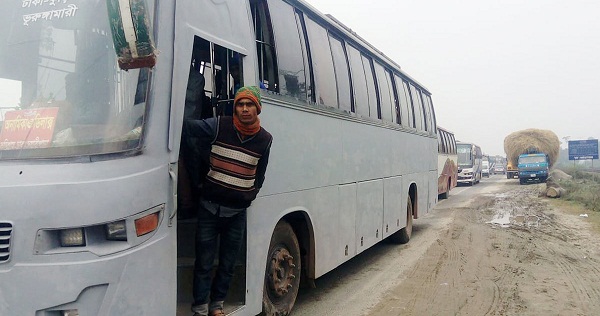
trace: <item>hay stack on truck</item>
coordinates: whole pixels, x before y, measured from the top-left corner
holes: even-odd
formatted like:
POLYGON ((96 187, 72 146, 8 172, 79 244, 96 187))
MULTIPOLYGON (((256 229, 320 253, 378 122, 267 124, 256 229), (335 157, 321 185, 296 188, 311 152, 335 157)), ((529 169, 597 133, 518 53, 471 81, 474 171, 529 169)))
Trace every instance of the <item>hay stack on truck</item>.
POLYGON ((531 180, 538 180, 545 183, 549 174, 549 170, 554 164, 557 161, 560 149, 560 142, 556 134, 549 130, 533 129, 526 129, 509 134, 504 141, 504 148, 507 155, 507 178, 511 178, 508 174, 508 172, 514 173, 515 166, 521 185, 531 180), (509 171, 509 166, 514 169, 509 171))

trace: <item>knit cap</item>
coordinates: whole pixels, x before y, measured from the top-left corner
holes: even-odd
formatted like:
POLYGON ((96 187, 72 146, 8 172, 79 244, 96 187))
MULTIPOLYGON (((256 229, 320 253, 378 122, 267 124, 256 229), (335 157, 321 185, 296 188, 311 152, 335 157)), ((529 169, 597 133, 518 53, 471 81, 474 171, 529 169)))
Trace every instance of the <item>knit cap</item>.
POLYGON ((240 99, 245 98, 249 99, 256 105, 257 109, 257 114, 260 114, 262 106, 261 101, 261 96, 259 88, 255 86, 246 86, 239 88, 236 93, 234 100, 234 107, 240 99))

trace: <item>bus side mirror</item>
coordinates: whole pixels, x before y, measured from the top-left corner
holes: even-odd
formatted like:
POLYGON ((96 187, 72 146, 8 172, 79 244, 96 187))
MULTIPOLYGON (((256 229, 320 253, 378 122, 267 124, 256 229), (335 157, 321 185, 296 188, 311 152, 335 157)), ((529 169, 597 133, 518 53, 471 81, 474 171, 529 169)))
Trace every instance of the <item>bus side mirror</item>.
POLYGON ((119 66, 123 70, 143 68, 152 68, 156 63, 156 49, 152 37, 152 29, 149 22, 148 11, 144 0, 131 0, 127 1, 113 0, 106 0, 111 31, 119 66))

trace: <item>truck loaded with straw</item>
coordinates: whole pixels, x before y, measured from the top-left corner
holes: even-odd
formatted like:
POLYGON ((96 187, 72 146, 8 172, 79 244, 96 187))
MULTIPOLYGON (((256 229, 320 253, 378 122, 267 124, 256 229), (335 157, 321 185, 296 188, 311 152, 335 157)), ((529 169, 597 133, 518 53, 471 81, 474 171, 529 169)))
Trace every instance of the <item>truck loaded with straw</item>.
MULTIPOLYGON (((508 165, 517 168, 516 172, 521 184, 533 181, 546 182, 550 170, 557 160, 560 152, 560 142, 556 134, 549 130, 535 129, 526 129, 509 134, 504 141, 504 149, 507 156, 508 165)), ((515 174, 511 174, 508 178, 512 178, 515 174)))

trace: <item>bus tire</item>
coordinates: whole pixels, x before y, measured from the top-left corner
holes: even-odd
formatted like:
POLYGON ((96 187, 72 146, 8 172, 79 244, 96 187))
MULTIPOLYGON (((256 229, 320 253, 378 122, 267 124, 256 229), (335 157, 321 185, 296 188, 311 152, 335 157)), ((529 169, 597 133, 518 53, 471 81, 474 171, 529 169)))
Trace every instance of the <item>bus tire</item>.
POLYGON ((275 315, 289 315, 297 297, 300 282, 301 260, 300 249, 297 237, 293 229, 290 224, 284 221, 280 221, 276 226, 272 235, 268 253, 264 282, 263 301, 263 313, 268 316, 275 315))
POLYGON ((412 200, 409 195, 407 202, 407 208, 406 213, 407 219, 406 226, 398 231, 394 233, 390 236, 390 240, 394 243, 399 244, 404 244, 408 243, 411 237, 412 233, 413 213, 413 209, 412 200))
POLYGON ((441 199, 447 199, 449 197, 451 188, 451 179, 449 179, 447 183, 447 186, 446 191, 441 194, 441 199))
POLYGON ((446 191, 440 194, 439 197, 441 199, 447 199, 449 194, 449 190, 446 190, 446 191))

